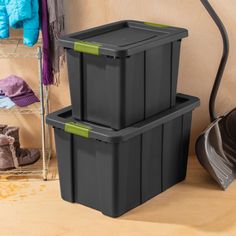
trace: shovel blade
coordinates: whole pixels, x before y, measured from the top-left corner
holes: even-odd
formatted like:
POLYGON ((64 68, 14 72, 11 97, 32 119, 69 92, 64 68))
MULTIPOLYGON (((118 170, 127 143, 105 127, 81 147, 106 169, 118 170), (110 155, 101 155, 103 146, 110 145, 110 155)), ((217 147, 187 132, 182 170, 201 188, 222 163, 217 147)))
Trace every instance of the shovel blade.
MULTIPOLYGON (((223 149, 228 144, 223 142, 226 140, 222 140, 222 132, 224 120, 223 121, 224 117, 219 118, 213 123, 201 134, 196 143, 195 149, 196 151, 197 157, 201 165, 204 167, 223 190, 227 189, 229 185, 233 182, 236 176, 235 169, 235 164, 234 160, 236 160, 236 156, 234 156, 232 150, 230 154, 223 149)), ((225 132, 223 132, 224 136, 225 138, 225 132)), ((236 121, 235 124, 236 126, 236 121)))

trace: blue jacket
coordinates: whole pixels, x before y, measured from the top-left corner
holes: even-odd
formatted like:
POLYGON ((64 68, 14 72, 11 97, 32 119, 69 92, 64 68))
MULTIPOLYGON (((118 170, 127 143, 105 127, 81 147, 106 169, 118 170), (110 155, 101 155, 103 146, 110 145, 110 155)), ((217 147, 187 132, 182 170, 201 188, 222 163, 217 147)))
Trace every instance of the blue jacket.
POLYGON ((24 44, 28 46, 32 46, 38 41, 39 31, 39 4, 38 0, 0 0, 0 38, 9 38, 9 26, 16 29, 23 28, 23 40, 24 44))

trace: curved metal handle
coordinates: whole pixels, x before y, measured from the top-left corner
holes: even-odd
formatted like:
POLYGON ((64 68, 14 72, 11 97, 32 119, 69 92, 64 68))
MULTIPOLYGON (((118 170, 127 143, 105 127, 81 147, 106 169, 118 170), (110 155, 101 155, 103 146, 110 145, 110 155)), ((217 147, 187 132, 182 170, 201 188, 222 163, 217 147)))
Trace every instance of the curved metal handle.
POLYGON ((217 118, 215 110, 215 104, 216 98, 218 91, 222 78, 224 72, 228 57, 229 53, 229 41, 227 32, 224 25, 219 17, 211 5, 208 0, 201 0, 202 3, 208 12, 220 31, 223 41, 223 52, 221 60, 217 73, 214 84, 212 89, 209 103, 209 107, 210 117, 211 121, 213 121, 217 118))

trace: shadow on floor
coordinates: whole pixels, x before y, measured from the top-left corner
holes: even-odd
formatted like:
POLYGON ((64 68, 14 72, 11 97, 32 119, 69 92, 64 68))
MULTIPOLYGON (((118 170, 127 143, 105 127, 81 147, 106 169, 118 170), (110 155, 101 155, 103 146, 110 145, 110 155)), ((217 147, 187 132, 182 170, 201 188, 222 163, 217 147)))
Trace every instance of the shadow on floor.
POLYGON ((199 164, 192 160, 188 172, 187 180, 173 187, 167 191, 148 201, 144 204, 129 212, 120 218, 122 220, 128 220, 148 222, 159 223, 163 223, 183 225, 196 228, 203 231, 219 232, 236 226, 236 183, 232 184, 227 191, 222 191, 205 171, 201 167, 199 164))

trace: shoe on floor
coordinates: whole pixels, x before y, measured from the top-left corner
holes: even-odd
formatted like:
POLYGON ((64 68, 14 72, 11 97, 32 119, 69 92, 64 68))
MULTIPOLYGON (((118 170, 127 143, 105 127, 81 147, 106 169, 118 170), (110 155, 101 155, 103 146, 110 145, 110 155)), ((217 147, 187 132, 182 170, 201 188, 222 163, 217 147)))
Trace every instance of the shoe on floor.
POLYGON ((0 170, 3 171, 14 169, 17 165, 18 167, 18 161, 16 158, 14 148, 13 142, 14 144, 14 138, 10 137, 6 135, 0 134, 0 170))
POLYGON ((30 165, 33 164, 38 161, 40 157, 40 153, 38 149, 21 149, 20 155, 18 156, 17 157, 19 165, 20 166, 30 165))
POLYGON ((3 133, 6 135, 14 138, 14 144, 16 156, 18 160, 18 165, 21 166, 29 165, 35 163, 40 157, 40 153, 38 149, 23 149, 20 147, 19 134, 19 129, 18 127, 14 127, 8 126, 3 129, 3 133))
POLYGON ((5 135, 13 138, 14 140, 13 146, 14 146, 15 153, 17 160, 17 165, 19 166, 23 166, 32 164, 39 160, 40 157, 40 153, 38 149, 22 149, 20 144, 19 135, 19 128, 17 127, 11 126, 7 126, 3 128, 3 134, 5 134, 5 135))
POLYGON ((3 134, 4 127, 5 129, 7 127, 7 125, 0 124, 0 134, 3 134))

